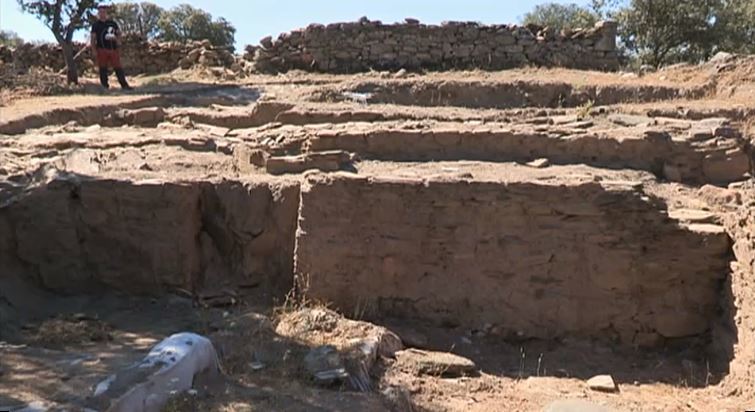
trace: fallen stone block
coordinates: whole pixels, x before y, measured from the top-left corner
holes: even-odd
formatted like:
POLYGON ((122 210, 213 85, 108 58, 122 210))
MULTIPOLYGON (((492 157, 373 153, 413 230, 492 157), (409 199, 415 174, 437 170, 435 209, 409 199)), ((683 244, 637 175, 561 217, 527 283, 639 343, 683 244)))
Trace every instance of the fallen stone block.
POLYGON ((266 169, 268 173, 274 174, 301 173, 307 170, 315 169, 326 172, 331 172, 345 169, 352 163, 352 156, 347 152, 337 150, 333 151, 313 152, 295 156, 287 156, 271 157, 266 160, 266 169))
POLYGON ((653 123, 653 119, 649 117, 645 116, 619 114, 608 115, 608 120, 613 123, 622 126, 628 127, 632 127, 644 125, 649 125, 653 123))
POLYGON ((668 212, 670 218, 677 220, 684 223, 715 223, 717 219, 714 213, 702 210, 682 209, 676 209, 668 212))
POLYGON ((166 117, 165 111, 160 107, 154 107, 150 108, 136 109, 133 110, 125 109, 115 113, 115 116, 117 120, 129 125, 148 127, 155 127, 164 121, 166 117))
POLYGON ((591 389, 596 391, 605 392, 611 393, 620 391, 618 387, 610 375, 600 375, 590 378, 587 382, 587 386, 591 389))
POLYGON ((197 377, 201 375, 214 376, 219 373, 218 357, 212 344, 207 338, 191 333, 178 333, 167 338, 154 347, 142 361, 105 379, 96 386, 93 401, 97 409, 112 412, 159 412, 173 395, 191 389, 197 377))
POLYGON ((418 375, 430 375, 448 377, 457 377, 469 375, 475 373, 476 367, 474 362, 466 358, 454 354, 442 352, 427 351, 415 349, 410 349, 398 352, 397 351, 396 356, 399 366, 411 371, 418 375))
POLYGON ((526 165, 533 168, 545 168, 549 166, 550 166, 550 161, 546 158, 541 158, 527 163, 526 165))

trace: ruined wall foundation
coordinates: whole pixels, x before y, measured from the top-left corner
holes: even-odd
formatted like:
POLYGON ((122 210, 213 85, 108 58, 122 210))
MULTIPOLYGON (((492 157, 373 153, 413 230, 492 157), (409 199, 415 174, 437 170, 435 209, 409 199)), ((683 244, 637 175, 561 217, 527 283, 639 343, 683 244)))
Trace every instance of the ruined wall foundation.
MULTIPOLYGON (((127 74, 156 74, 167 73, 180 68, 187 69, 197 65, 208 67, 232 67, 236 62, 236 58, 229 50, 212 46, 209 41, 181 43, 171 42, 146 41, 136 36, 129 36, 124 38, 124 43, 120 50, 122 63, 127 74)), ((57 71, 63 70, 65 66, 61 47, 57 44, 49 43, 38 44, 32 43, 25 43, 14 49, 0 45, 0 63, 11 65, 18 71, 25 71, 32 67, 47 68, 57 71)), ((91 71, 95 70, 92 51, 85 51, 77 60, 80 72, 91 71)), ((86 46, 82 43, 78 43, 73 46, 76 54, 86 46)))
POLYGON ((492 25, 488 26, 469 22, 446 22, 441 25, 424 25, 411 18, 400 24, 384 24, 364 18, 358 22, 323 25, 314 24, 302 29, 283 34, 275 40, 269 37, 261 40, 261 47, 247 48, 247 55, 253 55, 258 70, 275 72, 295 69, 311 71, 345 73, 404 68, 408 70, 482 69, 495 70, 527 66, 563 67, 580 69, 617 70, 619 65, 615 42, 617 26, 614 22, 600 22, 593 28, 557 32, 553 29, 531 26, 492 25))

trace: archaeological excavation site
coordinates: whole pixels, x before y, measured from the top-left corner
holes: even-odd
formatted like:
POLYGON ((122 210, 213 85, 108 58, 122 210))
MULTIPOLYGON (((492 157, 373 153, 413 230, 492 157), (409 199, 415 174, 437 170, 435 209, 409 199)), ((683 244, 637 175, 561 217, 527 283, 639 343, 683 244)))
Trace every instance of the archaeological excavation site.
POLYGON ((404 24, 355 23, 309 27, 262 43, 245 64, 257 67, 242 76, 206 78, 185 70, 135 76, 136 91, 20 97, 0 106, 0 411, 742 411, 755 408, 755 57, 721 54, 699 65, 678 65, 642 75, 620 71, 611 22, 553 41, 523 28, 451 24, 429 27, 409 20, 404 24), (446 48, 431 41, 447 34, 459 40, 446 48))

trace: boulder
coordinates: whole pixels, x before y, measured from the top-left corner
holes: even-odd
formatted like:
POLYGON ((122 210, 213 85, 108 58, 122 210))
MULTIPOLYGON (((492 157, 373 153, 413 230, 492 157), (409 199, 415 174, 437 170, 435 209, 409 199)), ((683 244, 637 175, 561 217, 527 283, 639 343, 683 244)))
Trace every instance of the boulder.
POLYGON ((587 382, 587 386, 592 390, 603 392, 607 392, 612 393, 620 391, 619 390, 611 375, 600 375, 590 378, 587 382))
POLYGON ((99 409, 111 412, 159 412, 174 394, 191 389, 196 379, 201 375, 210 377, 217 376, 220 370, 217 354, 210 340, 194 333, 178 333, 167 338, 154 347, 142 361, 109 377, 97 385, 94 393, 93 402, 99 409))
POLYGON ((530 167, 537 168, 545 168, 549 166, 550 166, 550 161, 546 158, 541 158, 527 163, 526 165, 530 167))
POLYGON ((266 169, 268 173, 274 174, 301 173, 305 171, 314 169, 326 172, 330 172, 347 169, 352 160, 352 155, 347 152, 336 150, 332 151, 312 152, 294 156, 289 156, 271 157, 266 160, 266 169))
POLYGON ((413 372, 418 375, 428 375, 448 377, 459 377, 474 374, 477 368, 474 362, 466 358, 451 353, 443 352, 428 351, 416 349, 408 349, 396 353, 397 363, 400 367, 413 372))

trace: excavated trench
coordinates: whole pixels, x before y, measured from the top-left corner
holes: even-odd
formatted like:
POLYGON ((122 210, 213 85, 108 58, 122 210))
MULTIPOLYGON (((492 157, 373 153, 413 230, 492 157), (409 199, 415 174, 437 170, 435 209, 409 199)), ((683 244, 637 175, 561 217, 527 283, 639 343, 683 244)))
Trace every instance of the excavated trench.
POLYGON ((73 108, 63 107, 10 119, 3 119, 0 123, 0 134, 13 135, 23 134, 28 130, 53 125, 60 125, 73 122, 81 126, 99 125, 105 127, 114 127, 126 125, 137 125, 145 127, 155 127, 166 118, 164 107, 208 107, 214 105, 235 106, 248 105, 258 100, 261 93, 256 89, 233 86, 188 86, 177 90, 156 88, 152 90, 150 95, 136 97, 132 100, 115 104, 96 104, 73 108))
MULTIPOLYGON (((645 187, 653 176, 633 171, 632 175, 583 167, 555 166, 544 172, 511 164, 467 164, 475 170, 449 173, 454 161, 422 178, 363 168, 363 174, 309 174, 301 184, 290 180, 166 182, 153 181, 131 182, 62 175, 0 209, 0 270, 6 279, 20 279, 45 290, 68 294, 89 294, 113 289, 129 293, 155 295, 182 289, 200 296, 205 290, 259 288, 281 298, 296 282, 310 299, 325 301, 346 313, 358 313, 376 321, 386 317, 489 330, 507 339, 595 339, 627 346, 658 347, 682 340, 719 348, 717 370, 727 369, 731 356, 731 282, 732 240, 709 212, 668 209, 672 201, 645 187)), ((4 298, 22 307, 10 294, 4 298)))
POLYGON ((678 99, 698 99, 706 95, 712 86, 705 85, 688 89, 668 86, 628 85, 617 84, 600 86, 588 85, 575 85, 556 81, 544 82, 513 81, 507 82, 462 81, 431 81, 395 80, 357 83, 351 87, 321 91, 312 96, 315 101, 357 101, 363 103, 390 104, 413 106, 445 107, 450 106, 473 108, 504 109, 533 107, 542 108, 565 108, 596 105, 600 106, 627 103, 639 103, 678 99))
MULTIPOLYGON (((96 131, 100 141, 88 136, 61 141, 23 140, 27 152, 54 152, 64 160, 47 179, 20 192, 0 183, 0 321, 24 309, 23 294, 13 294, 19 283, 63 295, 96 294, 112 290, 137 295, 159 296, 178 291, 194 296, 218 295, 220 290, 259 290, 282 300, 291 289, 339 310, 377 322, 420 321, 438 327, 483 330, 508 342, 538 341, 551 342, 593 341, 672 356, 694 356, 707 361, 713 384, 726 375, 752 378, 751 328, 748 280, 755 265, 752 215, 725 219, 682 196, 679 182, 696 185, 737 183, 753 175, 753 148, 736 129, 725 123, 692 122, 679 129, 633 125, 617 131, 600 124, 585 131, 578 122, 545 125, 477 124, 426 121, 421 126, 365 113, 313 128, 282 125, 310 124, 287 103, 265 103, 229 119, 188 108, 174 117, 232 128, 259 128, 244 132, 175 136, 159 129, 143 129, 134 140, 110 141, 109 128, 96 131), (320 166, 307 164, 286 176, 270 176, 255 169, 250 152, 263 150, 268 157, 343 151, 360 160, 350 164, 357 173, 297 173, 320 166), (547 157, 550 166, 540 169, 520 164, 547 157), (186 157, 170 162, 179 153, 206 157, 194 164, 186 157), (206 167, 206 175, 194 176, 182 171, 206 167), (211 167, 227 163, 233 167, 215 170, 211 167)), ((379 101, 402 104, 404 93, 412 96, 411 104, 481 107, 549 107, 615 103, 617 99, 655 100, 679 96, 680 91, 651 89, 622 94, 614 90, 555 88, 552 94, 537 96, 538 90, 470 89, 468 96, 456 89, 416 90, 407 84, 397 89, 368 89, 379 101)), ((64 123, 155 126, 169 118, 160 105, 197 106, 197 99, 157 97, 128 107, 67 111, 39 119, 34 127, 64 123)), ((228 96, 209 93, 206 104, 241 104, 257 95, 228 96)), ((2 133, 23 133, 29 126, 9 125, 2 133)))

